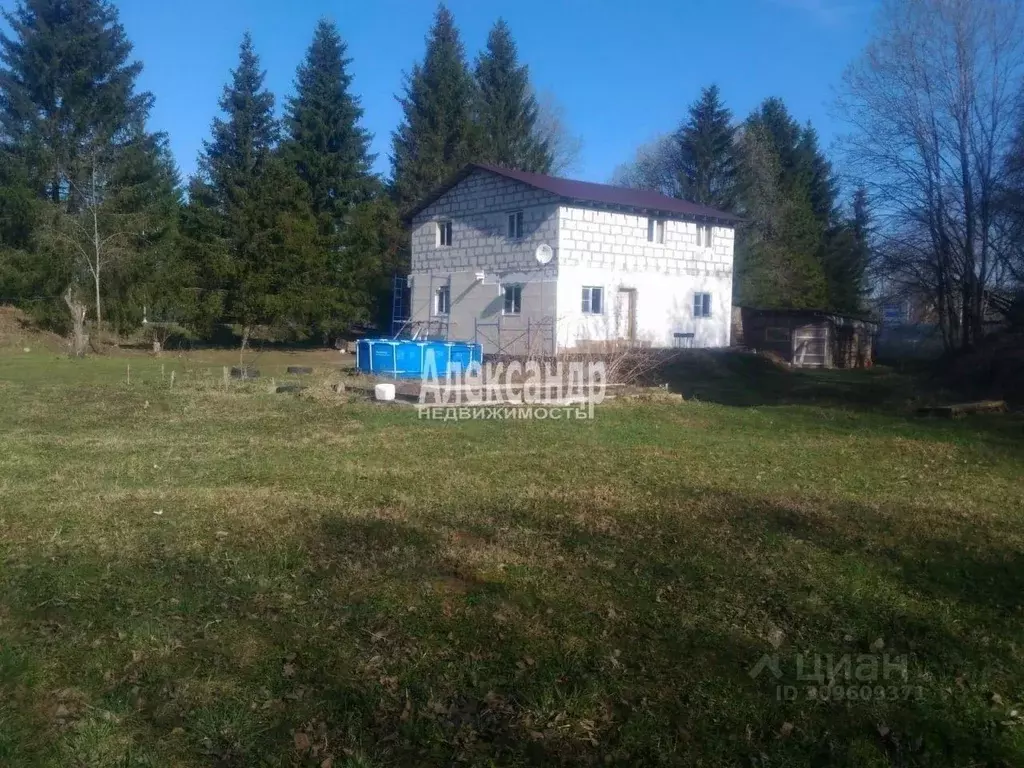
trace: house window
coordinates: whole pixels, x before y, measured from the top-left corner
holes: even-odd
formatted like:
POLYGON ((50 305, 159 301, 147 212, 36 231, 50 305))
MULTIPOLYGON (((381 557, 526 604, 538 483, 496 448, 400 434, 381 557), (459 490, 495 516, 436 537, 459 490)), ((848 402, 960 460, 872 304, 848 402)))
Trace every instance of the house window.
POLYGON ((507 238, 513 240, 517 240, 523 238, 523 229, 524 215, 522 211, 508 214, 508 219, 507 238))
POLYGON ((437 228, 436 239, 436 245, 439 246, 450 247, 452 244, 452 221, 441 221, 436 223, 437 228))
POLYGON ((790 329, 783 327, 767 327, 765 330, 765 340, 768 342, 788 342, 790 339, 790 329))
POLYGON ((713 229, 711 225, 705 224, 699 224, 697 227, 697 247, 710 248, 713 246, 713 229))
POLYGON ((582 312, 585 314, 603 314, 603 288, 599 287, 584 287, 582 293, 582 312))
POLYGON ((444 316, 449 314, 450 306, 450 286, 444 286, 437 289, 434 296, 434 314, 444 316))
POLYGON ((659 244, 664 244, 665 240, 665 231, 666 223, 664 219, 649 219, 648 224, 648 242, 659 244))
POLYGON ((506 315, 517 315, 521 313, 522 285, 506 285, 504 288, 504 298, 503 313, 506 315))
POLYGON ((710 318, 712 315, 712 298, 710 293, 703 293, 699 292, 694 294, 693 313, 695 318, 710 318))

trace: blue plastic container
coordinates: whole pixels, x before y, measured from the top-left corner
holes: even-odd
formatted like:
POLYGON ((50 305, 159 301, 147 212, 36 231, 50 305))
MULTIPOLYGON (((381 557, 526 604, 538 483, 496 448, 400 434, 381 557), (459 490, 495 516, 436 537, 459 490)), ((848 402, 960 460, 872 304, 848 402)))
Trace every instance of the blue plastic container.
POLYGON ((356 346, 356 368, 364 373, 395 378, 422 378, 430 368, 430 356, 433 356, 433 370, 440 376, 446 376, 451 367, 466 371, 473 361, 482 365, 482 345, 473 343, 461 342, 420 341, 379 338, 361 339, 356 346))

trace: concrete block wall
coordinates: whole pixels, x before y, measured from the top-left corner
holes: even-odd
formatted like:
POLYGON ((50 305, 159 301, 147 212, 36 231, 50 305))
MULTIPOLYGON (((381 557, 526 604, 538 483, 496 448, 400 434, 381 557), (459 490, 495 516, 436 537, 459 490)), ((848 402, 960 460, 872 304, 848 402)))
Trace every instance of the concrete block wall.
POLYGON ((493 271, 530 270, 537 266, 534 256, 536 248, 541 242, 556 248, 558 233, 558 204, 554 196, 515 181, 478 169, 415 217, 412 226, 412 272, 445 272, 487 270, 493 271), (521 210, 524 215, 523 238, 514 240, 507 238, 508 214, 521 210), (452 246, 437 246, 437 224, 444 221, 452 221, 452 246))
POLYGON ((427 320, 433 311, 435 291, 445 285, 449 287, 451 305, 448 317, 448 335, 451 339, 476 340, 483 344, 485 353, 524 354, 528 351, 550 351, 553 345, 551 330, 538 336, 538 328, 544 319, 556 317, 557 286, 554 267, 543 270, 506 272, 499 276, 485 274, 485 281, 477 281, 475 270, 444 273, 412 273, 413 320, 427 320), (519 285, 521 293, 521 312, 515 315, 504 314, 504 285, 519 285), (539 349, 538 344, 547 345, 539 349))
POLYGON ((733 263, 734 229, 714 226, 712 249, 697 246, 697 223, 680 219, 665 219, 665 243, 648 243, 648 216, 566 203, 553 195, 479 169, 416 216, 412 228, 412 320, 427 320, 433 316, 435 290, 444 284, 450 285, 449 339, 479 339, 488 351, 526 351, 510 344, 528 345, 536 352, 538 328, 544 319, 555 324, 548 332, 562 349, 585 342, 625 337, 619 301, 630 291, 635 295, 635 339, 657 346, 673 346, 675 333, 694 333, 693 346, 729 345, 733 263), (582 288, 599 285, 604 290, 604 307, 600 315, 582 313, 582 288), (504 284, 522 284, 522 312, 518 315, 504 315, 504 284), (693 298, 698 291, 712 294, 712 317, 694 317, 693 298), (523 210, 523 238, 507 238, 508 214, 523 210), (535 261, 536 247, 544 242, 555 250, 555 259, 543 269, 535 261), (452 221, 452 245, 437 244, 437 222, 452 221))
POLYGON ((444 284, 450 284, 449 338, 473 340, 475 332, 487 352, 508 351, 525 354, 527 344, 537 347, 536 327, 543 318, 555 318, 557 266, 553 263, 541 269, 534 256, 541 243, 557 248, 558 208, 557 197, 479 169, 416 216, 412 225, 411 319, 423 321, 433 317, 435 291, 444 284), (504 315, 504 285, 521 284, 521 312, 517 315, 504 315), (508 238, 508 214, 523 211, 523 235, 519 239, 508 238), (452 221, 452 246, 437 245, 437 222, 452 221), (483 272, 484 280, 477 280, 477 272, 483 272))
POLYGON ((673 219, 665 220, 665 244, 648 242, 648 223, 650 218, 646 215, 562 205, 559 209, 559 263, 563 266, 593 267, 626 272, 655 272, 663 274, 681 274, 731 276, 733 265, 734 231, 731 227, 713 227, 712 249, 697 246, 698 223, 673 219))

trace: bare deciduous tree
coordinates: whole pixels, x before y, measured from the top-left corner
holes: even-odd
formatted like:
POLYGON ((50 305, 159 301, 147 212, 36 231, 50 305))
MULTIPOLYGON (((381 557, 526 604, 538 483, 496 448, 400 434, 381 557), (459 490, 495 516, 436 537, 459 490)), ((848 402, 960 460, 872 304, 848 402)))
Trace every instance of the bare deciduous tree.
POLYGON ((1020 105, 1020 77, 1023 66, 1021 0, 884 0, 879 11, 878 31, 860 59, 846 73, 839 107, 853 128, 845 144, 851 175, 877 199, 882 248, 878 276, 899 291, 926 296, 933 302, 947 348, 970 346, 981 338, 985 290, 998 281, 1004 256, 999 249, 995 202, 1020 105))
POLYGON ((142 235, 146 226, 146 215, 141 211, 126 212, 123 197, 132 197, 137 191, 117 177, 112 165, 94 152, 86 158, 85 167, 77 174, 62 174, 68 190, 65 198, 53 206, 49 224, 43 231, 54 247, 65 250, 71 255, 84 279, 88 279, 92 285, 97 340, 101 341, 103 320, 101 290, 103 279, 109 269, 118 261, 137 252, 132 246, 134 239, 142 235))
POLYGON ((550 173, 556 175, 565 175, 578 169, 583 144, 581 136, 572 132, 567 123, 564 108, 550 92, 543 92, 536 95, 538 106, 538 112, 534 130, 537 136, 547 142, 553 160, 550 173))
POLYGON ((612 184, 633 188, 653 190, 672 197, 682 197, 679 185, 679 172, 681 161, 678 144, 671 135, 663 135, 639 147, 633 159, 617 167, 612 178, 612 184))

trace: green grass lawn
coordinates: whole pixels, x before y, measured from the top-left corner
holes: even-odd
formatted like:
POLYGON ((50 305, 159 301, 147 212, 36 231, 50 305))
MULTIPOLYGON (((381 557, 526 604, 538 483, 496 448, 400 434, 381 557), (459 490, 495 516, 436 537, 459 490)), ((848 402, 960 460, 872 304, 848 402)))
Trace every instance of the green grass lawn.
POLYGON ((0 766, 370 766, 431 764, 726 765, 760 766, 1021 765, 1024 757, 1024 420, 1012 413, 953 422, 910 417, 913 382, 882 370, 814 375, 739 369, 680 386, 700 398, 679 404, 606 404, 593 422, 425 422, 406 408, 268 393, 265 383, 220 389, 220 370, 177 359, 132 358, 130 385, 121 357, 74 361, 21 352, 0 354, 0 766), (832 679, 811 680, 815 659, 832 679))

